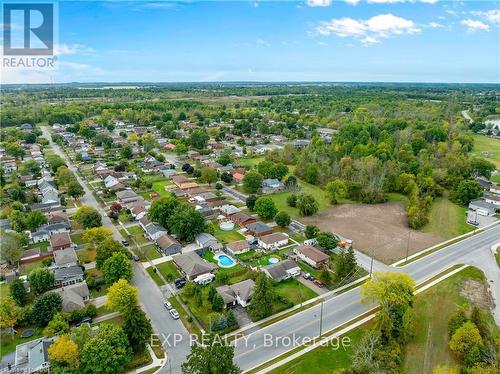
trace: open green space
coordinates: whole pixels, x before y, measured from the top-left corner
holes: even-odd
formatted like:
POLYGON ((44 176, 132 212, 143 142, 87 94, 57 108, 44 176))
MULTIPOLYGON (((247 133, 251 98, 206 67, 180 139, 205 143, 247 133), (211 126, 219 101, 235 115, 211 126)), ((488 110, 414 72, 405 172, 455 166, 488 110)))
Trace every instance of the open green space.
POLYGON ((422 231, 438 235, 446 239, 461 235, 474 230, 474 227, 466 223, 466 208, 455 204, 445 197, 439 197, 434 200, 429 216, 429 223, 423 227, 422 231))
POLYGON ((137 254, 140 258, 141 261, 145 261, 149 259, 150 260, 160 258, 163 256, 158 252, 156 244, 152 243, 152 244, 145 245, 138 247, 132 247, 132 251, 137 254))
POLYGON ((82 238, 83 233, 75 233, 70 235, 71 239, 72 240, 74 244, 78 245, 85 244, 85 243, 82 238))
POLYGON ((35 332, 34 335, 28 338, 22 338, 20 334, 29 327, 17 328, 14 336, 2 335, 0 347, 0 357, 1 359, 4 355, 15 351, 17 345, 29 342, 30 341, 41 338, 43 335, 43 330, 40 328, 35 328, 35 332))
POLYGON ((26 248, 27 249, 39 248, 42 253, 44 253, 48 252, 48 247, 50 246, 50 242, 48 241, 42 241, 44 242, 33 243, 28 245, 26 248))
MULTIPOLYGON (((307 183, 303 181, 298 181, 301 189, 298 193, 307 193, 313 195, 317 201, 319 206, 319 210, 325 209, 331 206, 328 198, 324 190, 317 186, 307 183)), ((299 215, 298 209, 288 206, 286 201, 288 197, 293 193, 288 191, 286 192, 282 192, 268 195, 272 197, 275 204, 279 211, 284 211, 294 217, 298 217, 299 215)))
POLYGON ((43 259, 40 260, 28 263, 22 264, 20 266, 20 275, 28 275, 33 269, 45 267, 45 266, 43 263, 43 259))
POLYGON ((290 301, 294 306, 301 303, 317 296, 315 292, 301 283, 295 278, 291 278, 278 283, 274 287, 275 293, 284 297, 290 301))
POLYGON ((146 270, 156 284, 161 287, 162 285, 163 287, 164 283, 159 276, 153 267, 148 267, 146 270))
POLYGON ((79 259, 81 263, 89 263, 95 261, 96 255, 96 249, 92 247, 87 248, 81 249, 76 252, 79 259))
POLYGON ((173 263, 173 261, 168 261, 157 265, 156 266, 159 271, 166 280, 171 282, 172 281, 180 277, 181 275, 178 270, 173 263))
POLYGON ((500 169, 500 140, 496 139, 483 135, 479 135, 475 134, 477 135, 473 135, 474 141, 474 146, 471 154, 476 157, 480 157, 492 162, 496 165, 497 169, 500 169))
POLYGON ((492 177, 490 179, 493 183, 500 184, 500 174, 494 174, 496 175, 492 175, 492 177))
POLYGON ((165 197, 169 195, 170 193, 164 188, 172 184, 171 182, 167 180, 162 180, 164 181, 154 182, 152 185, 152 189, 160 195, 160 196, 165 197))
POLYGON ((240 234, 237 230, 240 227, 236 226, 232 230, 228 231, 225 231, 220 228, 218 224, 214 223, 212 225, 214 232, 213 234, 219 242, 223 243, 227 243, 244 239, 244 236, 240 234))
POLYGON ((243 158, 236 161, 239 164, 243 166, 251 167, 255 166, 264 160, 265 160, 265 157, 255 157, 251 158, 243 158))
MULTIPOLYGON (((139 245, 147 243, 149 243, 149 239, 148 241, 144 236, 144 232, 140 226, 138 225, 134 225, 136 226, 131 226, 127 227, 128 232, 132 235, 132 239, 139 245)), ((119 230, 123 237, 129 237, 124 229, 119 230)))

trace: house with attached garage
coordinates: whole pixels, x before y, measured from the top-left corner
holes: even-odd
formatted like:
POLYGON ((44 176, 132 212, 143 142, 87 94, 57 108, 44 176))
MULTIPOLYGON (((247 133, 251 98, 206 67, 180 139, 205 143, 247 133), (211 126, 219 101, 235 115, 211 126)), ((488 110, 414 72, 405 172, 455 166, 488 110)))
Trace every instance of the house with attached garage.
POLYGON ((134 190, 127 189, 127 190, 116 192, 116 196, 119 202, 123 204, 125 204, 136 201, 141 199, 143 198, 133 191, 134 190))
POLYGON ((264 194, 268 194, 282 191, 286 188, 285 187, 284 183, 283 183, 277 179, 264 179, 263 182, 262 187, 262 191, 264 194))
POLYGON ((208 249, 214 252, 215 252, 222 249, 222 246, 217 240, 214 236, 208 233, 201 233, 195 236, 195 241, 201 249, 208 249))
POLYGON ((189 280, 193 280, 200 276, 211 273, 217 269, 217 267, 214 263, 208 262, 204 260, 195 252, 189 252, 184 254, 179 254, 172 257, 174 263, 185 277, 189 280))
POLYGON ((55 339, 56 338, 41 338, 17 345, 16 348, 13 371, 7 371, 9 372, 30 373, 28 374, 35 373, 48 372, 50 368, 48 349, 55 339))
POLYGON ((257 222, 251 223, 246 225, 246 227, 250 233, 254 236, 258 238, 259 237, 271 234, 273 233, 272 227, 260 221, 255 221, 257 222))
POLYGON ((329 260, 329 256, 323 252, 312 246, 308 245, 299 245, 292 250, 297 256, 299 258, 311 266, 317 269, 322 267, 328 264, 329 260))
POLYGON ((250 247, 249 243, 245 240, 241 240, 232 242, 226 244, 226 247, 227 251, 234 255, 241 254, 249 251, 250 247))
POLYGON ((51 235, 50 237, 50 241, 51 251, 55 251, 71 247, 73 247, 73 243, 70 236, 68 232, 64 232, 60 233, 56 233, 51 235))
POLYGON ((167 234, 167 230, 163 227, 157 223, 148 223, 144 228, 145 233, 146 235, 150 240, 154 241, 161 237, 162 236, 167 234))
POLYGON ((53 269, 54 276, 55 280, 54 284, 59 287, 71 285, 85 281, 84 280, 84 273, 81 267, 76 265, 76 266, 61 267, 53 269))
POLYGON ((255 284, 252 279, 248 279, 241 282, 230 285, 224 285, 216 288, 216 292, 221 296, 224 302, 226 308, 231 307, 238 305, 245 307, 249 304, 255 288, 255 284))
POLYGON ((297 263, 291 260, 287 259, 279 262, 262 267, 261 270, 270 278, 277 282, 280 282, 284 280, 288 279, 292 277, 299 276, 301 271, 297 263))
POLYGON ((156 241, 158 247, 161 252, 168 256, 171 255, 176 254, 181 252, 182 248, 181 244, 176 240, 170 236, 168 235, 161 235, 156 241))
POLYGON ((78 263, 78 258, 76 252, 73 248, 67 248, 65 249, 59 250, 54 252, 53 257, 54 255, 54 263, 56 267, 67 267, 76 266, 78 263))
POLYGON ((474 200, 469 203, 468 209, 477 212, 477 214, 484 216, 491 216, 495 214, 497 209, 497 206, 484 200, 474 200))
POLYGON ((289 236, 286 234, 280 232, 276 232, 271 234, 265 235, 258 238, 258 245, 262 248, 266 250, 274 250, 279 248, 288 244, 289 236))
POLYGON ((82 282, 62 287, 49 292, 54 292, 60 295, 62 299, 62 311, 67 313, 75 310, 84 308, 86 304, 90 299, 90 293, 87 285, 85 281, 82 282))
POLYGON ((492 194, 493 195, 488 195, 484 197, 484 200, 488 203, 490 203, 500 208, 500 195, 496 195, 492 194))

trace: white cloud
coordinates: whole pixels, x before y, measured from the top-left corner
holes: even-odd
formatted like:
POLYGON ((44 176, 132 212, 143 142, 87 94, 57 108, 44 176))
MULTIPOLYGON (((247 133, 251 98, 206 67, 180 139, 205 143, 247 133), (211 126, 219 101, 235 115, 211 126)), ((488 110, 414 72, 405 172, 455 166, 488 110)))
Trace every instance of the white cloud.
POLYGON ((478 20, 466 19, 459 22, 463 25, 467 27, 467 31, 471 32, 478 31, 489 31, 489 29, 490 29, 488 25, 478 20))
POLYGON ((360 0, 345 0, 345 2, 352 5, 356 5, 360 0))
POLYGON ((412 34, 419 32, 420 30, 413 21, 390 14, 381 14, 364 20, 349 18, 332 19, 331 21, 320 23, 315 30, 320 34, 326 36, 334 34, 341 37, 353 37, 359 39, 365 45, 371 45, 380 42, 380 39, 389 37, 393 35, 412 34))
POLYGON ((256 40, 256 42, 258 45, 262 45, 267 47, 271 47, 271 44, 267 42, 260 38, 256 40))
POLYGON ((323 46, 328 46, 328 43, 322 42, 318 42, 318 45, 323 46))
POLYGON ((423 26, 434 29, 439 28, 441 28, 445 26, 441 24, 436 22, 430 22, 427 24, 423 26))
POLYGON ((440 0, 420 0, 421 2, 429 4, 434 4, 438 2, 440 0))
POLYGON ((89 55, 94 53, 95 51, 91 48, 84 45, 78 44, 69 45, 62 43, 63 44, 59 44, 55 45, 54 50, 54 54, 58 56, 63 55, 89 55))
POLYGON ((306 0, 306 4, 311 7, 323 7, 330 6, 332 2, 332 0, 306 0))
POLYGON ((473 15, 478 16, 483 18, 489 22, 495 24, 500 24, 500 9, 491 9, 493 10, 483 11, 475 11, 471 12, 473 15))

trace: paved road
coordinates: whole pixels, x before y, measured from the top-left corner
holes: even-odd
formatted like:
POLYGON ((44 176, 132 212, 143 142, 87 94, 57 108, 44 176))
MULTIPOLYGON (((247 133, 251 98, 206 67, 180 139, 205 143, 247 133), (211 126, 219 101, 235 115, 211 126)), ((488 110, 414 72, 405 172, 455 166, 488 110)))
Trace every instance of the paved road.
MULTIPOLYGON (((312 338, 318 336, 320 327, 321 304, 313 307, 274 324, 252 333, 247 338, 246 342, 242 339, 238 339, 235 343, 235 361, 243 370, 247 370, 275 357, 294 347, 294 345, 290 346, 282 339, 305 338, 312 338), (279 341, 268 346, 271 337, 279 341)), ((402 271, 413 277, 418 284, 438 274, 453 264, 472 264, 483 268, 484 264, 482 257, 487 260, 491 245, 498 241, 500 237, 500 225, 491 229, 422 258, 401 268, 392 268, 393 271, 402 271)), ((323 302, 323 320, 322 327, 323 331, 335 328, 369 310, 374 305, 364 305, 360 303, 359 287, 323 302)), ((491 267, 490 271, 492 276, 500 280, 500 269, 491 267)))
MULTIPOLYGON (((154 331, 159 334, 165 348, 168 357, 171 361, 172 373, 181 373, 180 366, 189 352, 189 335, 182 323, 178 320, 173 320, 163 306, 163 301, 167 295, 162 293, 146 272, 141 264, 134 262, 134 269, 135 275, 132 282, 139 290, 139 294, 140 300, 144 309, 151 321, 154 331), (175 345, 169 346, 168 341, 173 342, 173 338, 171 334, 178 334, 183 337, 182 342, 175 345)), ((83 205, 88 205, 94 207, 101 213, 103 226, 111 229, 116 240, 123 240, 123 238, 104 210, 99 204, 85 182, 78 176, 76 167, 72 163, 62 149, 56 144, 51 141, 51 137, 47 127, 42 128, 44 138, 49 140, 54 153, 65 159, 68 167, 75 175, 78 181, 84 189, 85 193, 80 200, 83 205)), ((166 373, 170 371, 168 363, 161 371, 166 373)))

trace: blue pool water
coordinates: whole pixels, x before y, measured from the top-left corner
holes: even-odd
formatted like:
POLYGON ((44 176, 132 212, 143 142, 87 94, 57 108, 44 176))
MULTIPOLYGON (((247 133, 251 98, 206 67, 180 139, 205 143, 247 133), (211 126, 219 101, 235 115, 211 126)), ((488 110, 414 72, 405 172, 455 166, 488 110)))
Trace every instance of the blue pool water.
POLYGON ((230 267, 234 265, 235 264, 233 260, 229 257, 225 255, 222 255, 218 256, 219 265, 223 267, 230 267))
POLYGON ((274 264, 280 261, 279 260, 279 259, 275 257, 270 257, 268 260, 269 264, 274 264))

